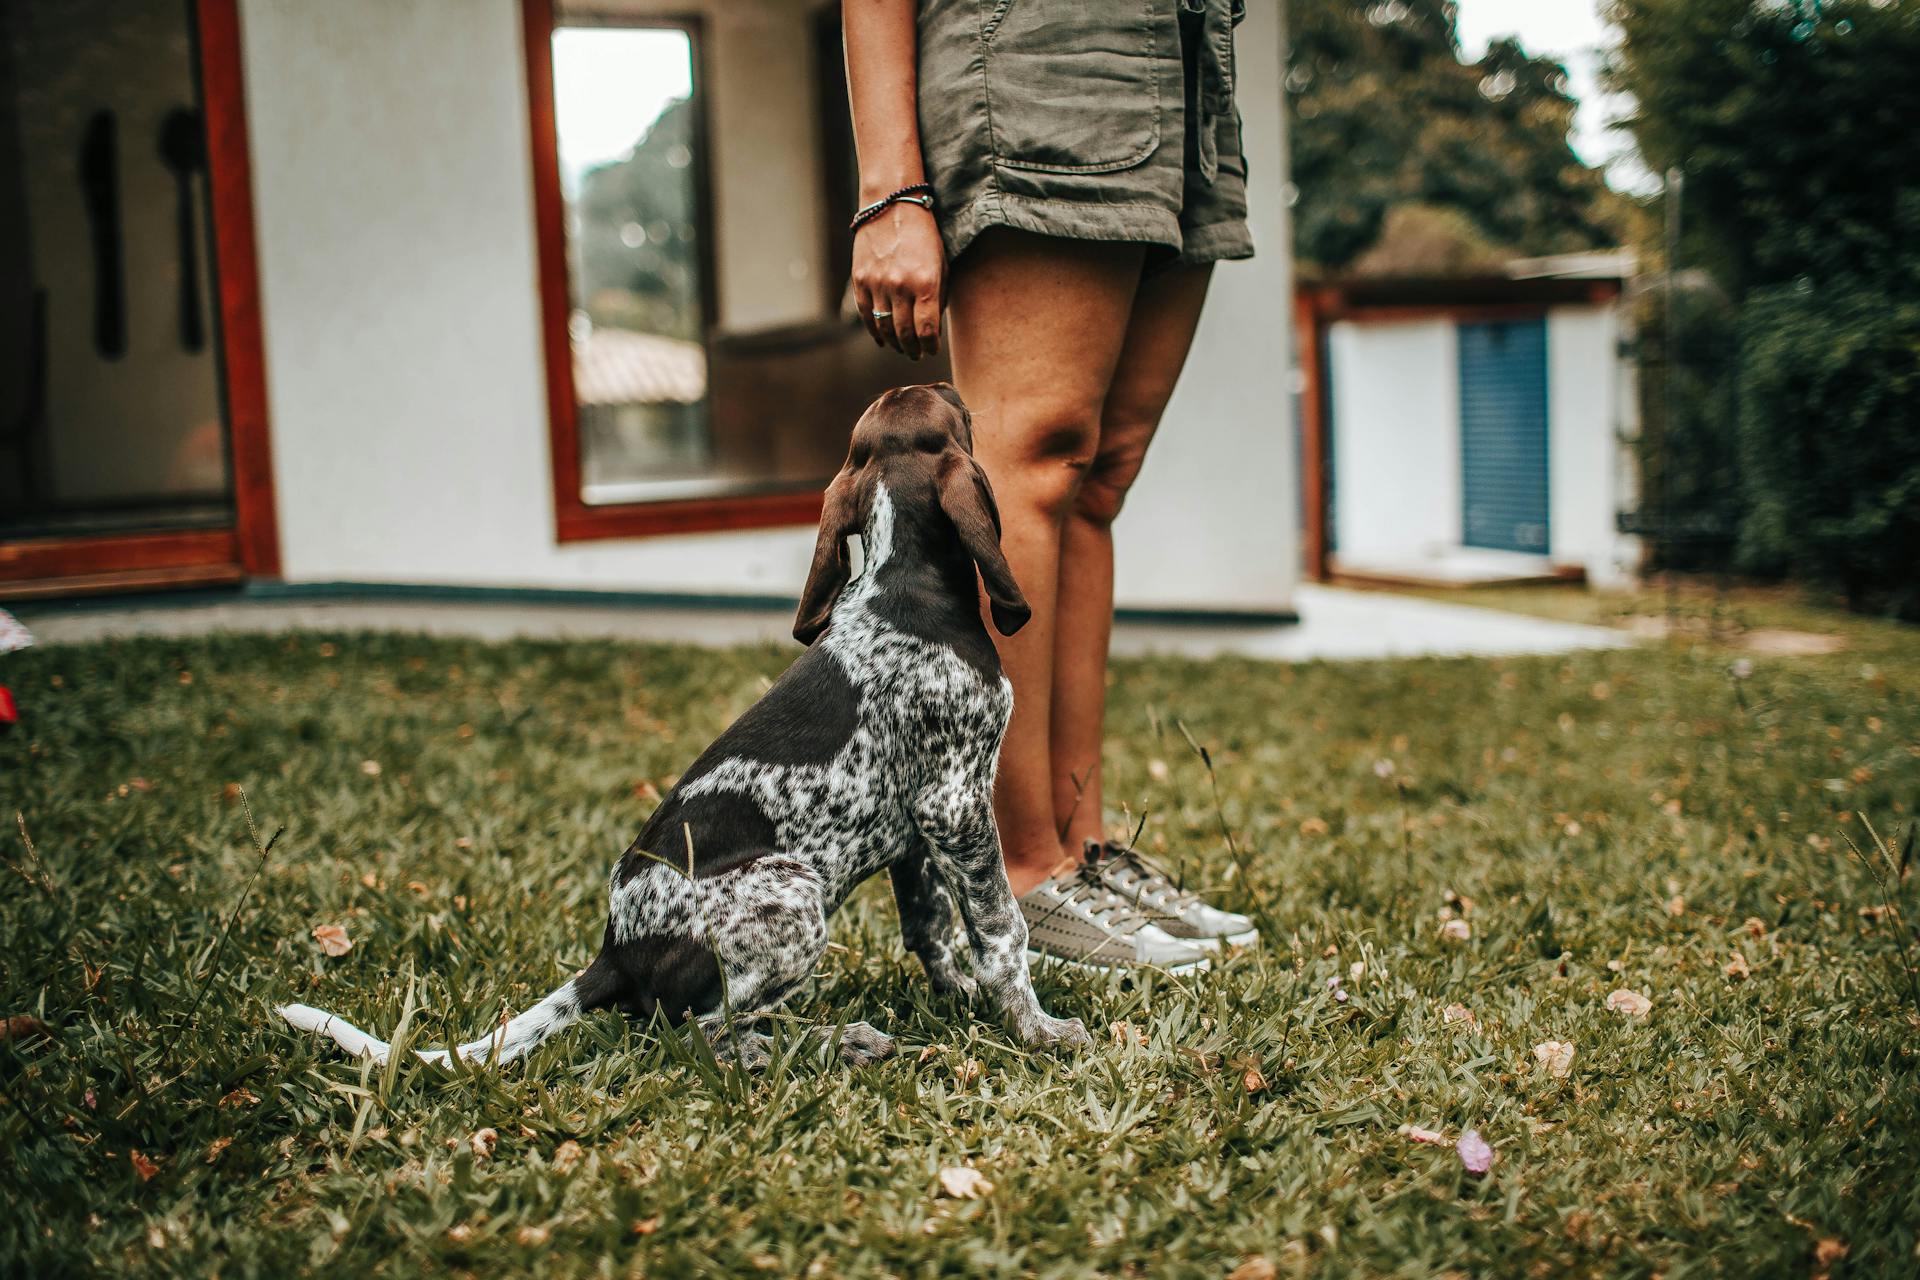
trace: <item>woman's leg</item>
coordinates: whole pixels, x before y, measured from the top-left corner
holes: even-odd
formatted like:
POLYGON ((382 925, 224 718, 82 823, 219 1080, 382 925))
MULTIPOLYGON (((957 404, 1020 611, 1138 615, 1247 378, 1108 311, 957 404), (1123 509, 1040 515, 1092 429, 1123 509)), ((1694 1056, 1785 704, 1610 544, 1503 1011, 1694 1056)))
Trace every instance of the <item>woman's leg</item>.
POLYGON ((1113 523, 1136 476, 1185 362, 1208 289, 1211 266, 1170 269, 1141 281, 1112 384, 1104 397, 1097 450, 1068 513, 1061 536, 1052 661, 1051 732, 1054 828, 1065 832, 1065 852, 1075 855, 1085 839, 1103 839, 1100 765, 1113 602, 1113 523))
POLYGON ((1002 517, 1002 547, 1034 617, 1016 636, 999 639, 1000 656, 1015 690, 1015 707, 1001 753, 995 803, 1009 878, 1015 894, 1023 894, 1054 871, 1063 854, 1055 814, 1051 743, 1057 587, 1063 528, 1100 446, 1102 406, 1126 337, 1144 254, 1140 246, 1068 240, 996 228, 979 239, 955 265, 949 291, 950 345, 955 381, 973 416, 976 455, 990 478, 1002 517))

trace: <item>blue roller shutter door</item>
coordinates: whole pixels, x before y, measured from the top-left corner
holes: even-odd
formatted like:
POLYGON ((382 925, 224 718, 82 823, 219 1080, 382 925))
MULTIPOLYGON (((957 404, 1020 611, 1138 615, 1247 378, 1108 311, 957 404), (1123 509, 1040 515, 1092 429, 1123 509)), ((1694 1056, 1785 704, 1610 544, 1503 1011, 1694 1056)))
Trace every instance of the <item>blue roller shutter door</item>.
POLYGON ((1545 555, 1549 548, 1548 391, 1546 321, 1542 318, 1458 326, 1464 544, 1474 547, 1545 555))

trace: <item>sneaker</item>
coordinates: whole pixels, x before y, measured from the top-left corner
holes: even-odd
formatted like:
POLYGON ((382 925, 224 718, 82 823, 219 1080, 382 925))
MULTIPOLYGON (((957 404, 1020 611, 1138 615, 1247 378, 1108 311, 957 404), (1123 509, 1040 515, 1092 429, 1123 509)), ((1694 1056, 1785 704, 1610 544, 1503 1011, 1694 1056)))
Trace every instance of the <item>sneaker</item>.
POLYGON ((1248 947, 1259 943, 1259 932, 1248 917, 1216 908, 1181 888, 1167 871, 1137 850, 1111 843, 1099 845, 1089 839, 1084 850, 1088 865, 1096 868, 1103 882, 1139 909, 1163 931, 1182 942, 1208 950, 1220 950, 1223 946, 1248 947))
POLYGON ((1205 969, 1210 963, 1205 949, 1190 941, 1173 937, 1104 880, 1096 863, 1088 862, 1071 872, 1048 879, 1018 899, 1029 933, 1029 954, 1103 972, 1149 966, 1176 973, 1205 969))

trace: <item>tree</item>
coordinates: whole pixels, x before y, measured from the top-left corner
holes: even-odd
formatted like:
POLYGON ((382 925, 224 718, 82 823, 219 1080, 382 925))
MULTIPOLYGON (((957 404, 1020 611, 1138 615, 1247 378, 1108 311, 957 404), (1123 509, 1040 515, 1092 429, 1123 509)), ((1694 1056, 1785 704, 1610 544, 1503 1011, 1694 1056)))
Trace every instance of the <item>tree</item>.
POLYGON ((1292 51, 1287 87, 1291 121, 1296 255, 1307 272, 1351 270, 1364 255, 1374 264, 1419 262, 1419 252, 1443 229, 1450 259, 1466 262, 1605 247, 1619 243, 1627 206, 1606 187, 1599 172, 1582 164, 1567 143, 1575 108, 1563 66, 1531 55, 1513 40, 1497 41, 1477 64, 1461 63, 1453 0, 1288 0, 1292 51), (1412 207, 1422 213, 1394 218, 1395 211, 1412 207))
MULTIPOLYGON (((1629 125, 1649 165, 1685 175, 1682 263, 1709 271, 1727 300, 1720 328, 1729 338, 1700 363, 1673 368, 1674 438, 1651 433, 1670 492, 1702 498, 1733 491, 1740 566, 1753 570, 1781 569, 1843 591, 1851 604, 1920 619, 1920 128, 1920 2, 1902 0, 1614 0, 1609 15, 1623 33, 1608 78, 1639 103, 1629 125), (1733 483, 1685 471, 1698 458, 1734 470, 1733 483)), ((1661 518, 1682 523, 1698 513, 1681 498, 1661 518)))

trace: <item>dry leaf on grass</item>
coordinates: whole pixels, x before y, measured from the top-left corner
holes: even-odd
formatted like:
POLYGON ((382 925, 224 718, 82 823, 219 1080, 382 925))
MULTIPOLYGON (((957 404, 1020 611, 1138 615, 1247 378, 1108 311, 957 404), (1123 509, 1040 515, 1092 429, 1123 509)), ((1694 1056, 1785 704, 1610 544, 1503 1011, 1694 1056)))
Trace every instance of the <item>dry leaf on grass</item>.
POLYGON ((1227 1273, 1226 1280, 1276 1280, 1278 1272, 1274 1263, 1264 1255, 1248 1255, 1233 1270, 1227 1273))
POLYGON ((325 954, 331 957, 339 957, 351 950, 353 944, 344 926, 330 924, 317 926, 312 930, 312 935, 319 944, 325 954))
POLYGON ((1569 1074, 1575 1052, 1573 1044, 1569 1042, 1547 1040, 1534 1046, 1533 1054, 1550 1076, 1556 1079, 1563 1079, 1569 1074))
POLYGON ((1464 1169, 1471 1175, 1480 1176, 1488 1172, 1494 1160, 1493 1149, 1476 1130, 1469 1129, 1464 1132, 1456 1144, 1456 1151, 1464 1169))
POLYGON ((130 1152, 130 1161, 136 1173, 142 1182, 150 1181, 159 1171, 158 1163, 135 1150, 130 1152))
POLYGON ((499 1135, 495 1129, 490 1127, 483 1127, 475 1132, 468 1141, 475 1156, 483 1159, 491 1156, 497 1144, 499 1135))
POLYGON ((205 1159, 206 1164, 212 1164, 216 1162, 224 1151, 234 1140, 231 1135, 224 1135, 213 1140, 208 1149, 205 1159))
POLYGON ((1440 931, 1442 937, 1457 941, 1465 941, 1471 938, 1471 928, 1465 919, 1454 918, 1443 922, 1440 931))
POLYGON ((937 1176, 942 1193, 954 1199, 977 1199, 992 1193, 995 1185, 975 1169, 965 1166, 942 1168, 937 1176))
POLYGON ((39 1019, 30 1015, 19 1014, 6 1017, 0 1024, 0 1042, 6 1042, 47 1036, 51 1034, 46 1024, 39 1019))
POLYGON ((1646 1016, 1651 1007, 1651 1000, 1640 993, 1623 988, 1615 990, 1608 995, 1606 1003, 1607 1010, 1625 1013, 1631 1017, 1637 1018, 1646 1016))
POLYGON ((1850 1247, 1845 1243, 1835 1238, 1824 1238, 1817 1242, 1815 1248, 1815 1260, 1817 1265, 1825 1267, 1845 1258, 1850 1253, 1850 1247))
POLYGON ((1450 1024, 1461 1022, 1471 1025, 1477 1022, 1475 1015, 1463 1005, 1456 1003, 1446 1005, 1442 1012, 1443 1023, 1450 1024))
POLYGON ((1402 1124, 1397 1131, 1400 1135, 1417 1143, 1440 1144, 1445 1142, 1445 1135, 1439 1131, 1409 1124, 1402 1124))
POLYGON ((551 1160, 551 1167, 557 1172, 563 1175, 569 1174, 580 1162, 585 1154, 577 1141, 567 1140, 555 1150, 551 1160))
POLYGON ((550 1231, 546 1226, 528 1225, 520 1228, 516 1234, 516 1242, 524 1246, 532 1246, 547 1243, 550 1237, 550 1231))
POLYGON ((1738 951, 1733 951, 1723 970, 1724 975, 1730 979, 1741 980, 1748 978, 1751 974, 1751 968, 1744 954, 1738 951))

